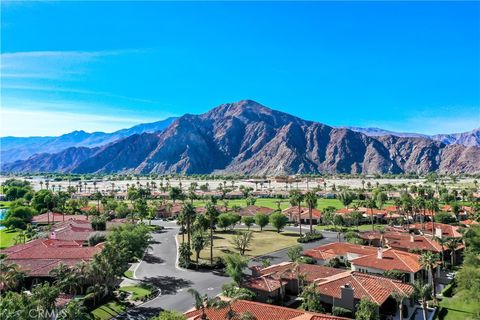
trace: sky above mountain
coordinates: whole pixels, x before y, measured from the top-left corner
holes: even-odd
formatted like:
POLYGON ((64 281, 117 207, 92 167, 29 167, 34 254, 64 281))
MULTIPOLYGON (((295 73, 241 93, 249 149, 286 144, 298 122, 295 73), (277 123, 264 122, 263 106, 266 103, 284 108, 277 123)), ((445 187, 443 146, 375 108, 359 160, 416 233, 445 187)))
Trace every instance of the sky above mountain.
POLYGON ((303 118, 337 126, 379 127, 390 130, 430 134, 467 131, 480 126, 480 2, 306 2, 302 3, 210 2, 167 3, 160 2, 1 2, 1 136, 56 135, 79 129, 90 131, 111 131, 186 113, 202 113, 219 104, 244 99, 253 99, 265 105, 303 118))

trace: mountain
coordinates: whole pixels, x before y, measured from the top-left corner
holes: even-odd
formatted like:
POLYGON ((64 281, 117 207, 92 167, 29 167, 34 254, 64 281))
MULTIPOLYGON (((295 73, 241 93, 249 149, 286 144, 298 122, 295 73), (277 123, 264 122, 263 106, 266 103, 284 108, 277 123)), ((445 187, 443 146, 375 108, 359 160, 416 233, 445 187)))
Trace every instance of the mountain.
POLYGON ((446 144, 442 142, 420 137, 400 137, 392 135, 373 137, 344 128, 335 128, 319 123, 304 120, 288 114, 270 109, 249 99, 233 103, 223 104, 201 115, 187 114, 177 119, 162 132, 137 134, 102 147, 72 166, 62 154, 48 155, 42 154, 31 157, 28 161, 20 161, 2 166, 2 171, 15 172, 38 172, 44 170, 45 165, 37 166, 31 164, 51 162, 62 163, 55 171, 86 173, 132 172, 137 173, 232 173, 258 175, 268 175, 306 173, 394 173, 411 172, 424 173, 434 171, 445 173, 480 173, 480 148, 446 144))
POLYGON ((1 161, 3 164, 13 162, 13 161, 26 159, 37 153, 56 153, 71 147, 95 147, 104 145, 135 134, 139 134, 147 132, 157 132, 162 130, 169 126, 176 118, 167 118, 167 119, 151 123, 137 125, 127 129, 124 129, 111 133, 98 132, 88 133, 84 131, 76 131, 56 137, 57 136, 35 137, 4 137, 0 138, 1 154, 1 161))
POLYGON ((480 147, 480 128, 474 129, 470 131, 461 133, 448 134, 426 135, 415 133, 406 133, 390 131, 378 128, 347 127, 348 129, 365 134, 369 136, 376 137, 380 136, 391 135, 401 137, 420 137, 442 142, 446 144, 458 144, 466 146, 475 146, 480 147))

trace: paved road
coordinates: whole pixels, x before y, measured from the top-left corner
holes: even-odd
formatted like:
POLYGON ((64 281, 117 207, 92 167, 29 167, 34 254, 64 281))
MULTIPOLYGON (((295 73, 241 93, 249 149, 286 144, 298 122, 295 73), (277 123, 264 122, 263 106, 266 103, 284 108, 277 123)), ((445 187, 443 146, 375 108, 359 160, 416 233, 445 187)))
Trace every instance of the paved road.
MULTIPOLYGON (((161 294, 157 297, 145 303, 138 307, 130 309, 127 313, 117 317, 116 319, 147 319, 152 316, 157 314, 162 310, 174 310, 185 312, 193 307, 193 300, 190 294, 186 291, 192 286, 202 294, 207 294, 210 296, 214 296, 220 293, 222 285, 231 281, 229 277, 223 275, 218 273, 206 272, 198 272, 190 270, 184 270, 176 267, 177 251, 177 246, 175 238, 178 233, 179 229, 175 222, 152 221, 152 223, 164 226, 165 230, 153 234, 153 242, 152 247, 138 265, 134 273, 136 278, 147 282, 157 287, 161 290, 161 294)), ((262 259, 269 258, 272 264, 288 260, 286 254, 288 249, 284 249, 253 259, 250 264, 259 264, 262 259)), ((332 232, 323 232, 325 238, 319 241, 302 245, 305 249, 314 247, 319 245, 336 241, 336 233, 332 232)), ((285 230, 294 231, 298 231, 297 227, 286 227, 285 230)))

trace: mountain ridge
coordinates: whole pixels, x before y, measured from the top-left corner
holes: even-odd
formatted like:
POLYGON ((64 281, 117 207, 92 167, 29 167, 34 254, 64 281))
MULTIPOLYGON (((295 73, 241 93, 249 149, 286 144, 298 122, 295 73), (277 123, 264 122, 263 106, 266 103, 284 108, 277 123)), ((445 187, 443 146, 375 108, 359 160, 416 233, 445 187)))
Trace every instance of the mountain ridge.
MULTIPOLYGON (((336 128, 321 123, 309 121, 266 107, 252 100, 243 100, 238 102, 223 104, 200 115, 187 114, 174 120, 169 126, 159 133, 145 133, 125 138, 100 148, 75 165, 56 169, 63 172, 90 173, 130 172, 137 173, 177 173, 186 174, 201 173, 232 173, 260 175, 307 173, 398 173, 409 172, 424 173, 434 171, 445 173, 480 173, 480 164, 475 160, 480 158, 480 148, 446 144, 442 142, 419 137, 410 138, 393 136, 372 137, 346 128, 336 128)), ((42 167, 34 164, 44 162, 45 155, 37 155, 27 160, 1 166, 3 172, 38 172, 42 167)), ((63 154, 48 155, 49 161, 63 163, 63 154)))

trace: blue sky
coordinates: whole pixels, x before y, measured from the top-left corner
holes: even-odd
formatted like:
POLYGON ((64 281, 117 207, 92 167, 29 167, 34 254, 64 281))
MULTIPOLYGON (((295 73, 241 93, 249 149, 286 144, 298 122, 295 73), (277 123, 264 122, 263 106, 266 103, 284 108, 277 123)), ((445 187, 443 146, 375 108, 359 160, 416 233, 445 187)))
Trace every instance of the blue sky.
POLYGON ((466 131, 480 126, 480 3, 470 2, 335 2, 276 3, 272 2, 201 3, 131 2, 33 2, 28 3, 2 2, 1 23, 1 136, 56 135, 78 129, 89 131, 110 131, 183 113, 202 113, 219 104, 244 99, 253 99, 265 105, 303 118, 337 126, 375 126, 392 130, 434 133, 466 131))

